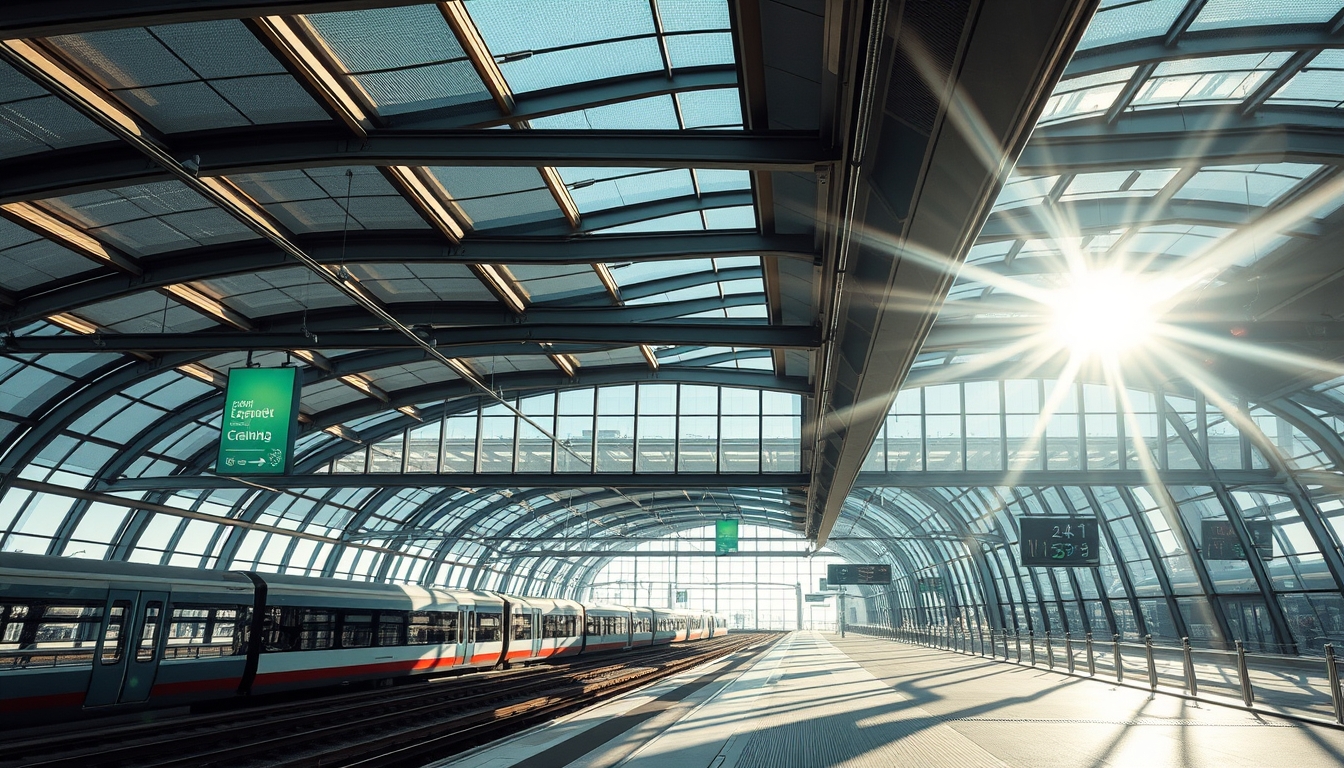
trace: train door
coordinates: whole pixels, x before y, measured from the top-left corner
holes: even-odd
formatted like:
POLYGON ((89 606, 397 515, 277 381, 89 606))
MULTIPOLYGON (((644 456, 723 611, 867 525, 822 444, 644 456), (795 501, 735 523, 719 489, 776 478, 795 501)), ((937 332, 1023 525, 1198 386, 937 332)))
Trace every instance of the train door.
POLYGON ((465 607, 461 609, 460 618, 462 633, 462 643, 461 647, 463 663, 470 666, 474 652, 474 646, 476 631, 473 608, 465 607))
POLYGON ((531 617, 531 637, 532 649, 531 658, 536 659, 541 657, 542 643, 542 624, 541 609, 534 609, 528 609, 531 617))
POLYGON ((102 641, 99 646, 85 703, 86 707, 106 706, 121 703, 135 703, 147 700, 156 674, 168 598, 165 592, 142 592, 131 590, 111 590, 106 607, 102 641))

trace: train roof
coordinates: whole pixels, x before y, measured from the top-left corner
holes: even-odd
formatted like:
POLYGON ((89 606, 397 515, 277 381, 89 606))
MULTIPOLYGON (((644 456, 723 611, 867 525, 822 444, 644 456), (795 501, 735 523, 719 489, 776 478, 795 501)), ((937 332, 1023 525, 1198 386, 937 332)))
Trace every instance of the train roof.
POLYGON ((212 570, 68 557, 59 557, 8 552, 0 554, 0 581, 10 581, 16 579, 47 579, 83 582, 94 584, 130 583, 157 584, 169 583, 184 586, 252 590, 253 584, 244 574, 232 571, 212 570))

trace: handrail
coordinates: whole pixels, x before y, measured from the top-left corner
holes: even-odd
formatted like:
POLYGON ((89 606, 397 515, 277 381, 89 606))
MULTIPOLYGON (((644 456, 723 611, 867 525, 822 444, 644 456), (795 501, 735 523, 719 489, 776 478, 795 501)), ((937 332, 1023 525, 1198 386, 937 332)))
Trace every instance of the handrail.
POLYGON ((1295 656, 1249 652, 1240 640, 1229 649, 1192 647, 1188 638, 1180 638, 1179 645, 1159 643, 1150 635, 1139 638, 1085 635, 983 630, 949 625, 910 625, 894 627, 880 625, 850 624, 849 631, 1009 663, 1046 668, 1070 676, 1108 680, 1116 684, 1332 726, 1344 726, 1344 693, 1332 643, 1325 644, 1323 657, 1295 656))

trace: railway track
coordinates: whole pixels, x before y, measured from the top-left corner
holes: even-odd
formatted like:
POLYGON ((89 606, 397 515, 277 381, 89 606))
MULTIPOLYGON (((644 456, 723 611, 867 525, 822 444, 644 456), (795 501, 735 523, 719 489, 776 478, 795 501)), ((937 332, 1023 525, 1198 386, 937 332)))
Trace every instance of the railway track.
POLYGON ((497 738, 714 659, 772 643, 778 635, 753 633, 663 648, 425 683, 167 719, 132 725, 74 727, 61 735, 11 740, 0 753, 0 768, 181 768, 201 766, 257 767, 417 766, 497 738))

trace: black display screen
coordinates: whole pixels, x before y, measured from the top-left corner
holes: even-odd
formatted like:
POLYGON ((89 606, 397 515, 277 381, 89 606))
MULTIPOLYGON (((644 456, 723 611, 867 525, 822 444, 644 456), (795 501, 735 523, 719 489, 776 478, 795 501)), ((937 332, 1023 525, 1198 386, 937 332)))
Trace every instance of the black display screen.
POLYGON ((891 583, 891 569, 889 565, 883 564, 829 564, 828 569, 828 582, 829 586, 846 585, 872 585, 876 584, 885 585, 891 583))
POLYGON ((1099 531, 1097 517, 1018 517, 1020 529, 1020 555, 1023 566, 1056 567, 1091 567, 1100 565, 1099 531))

